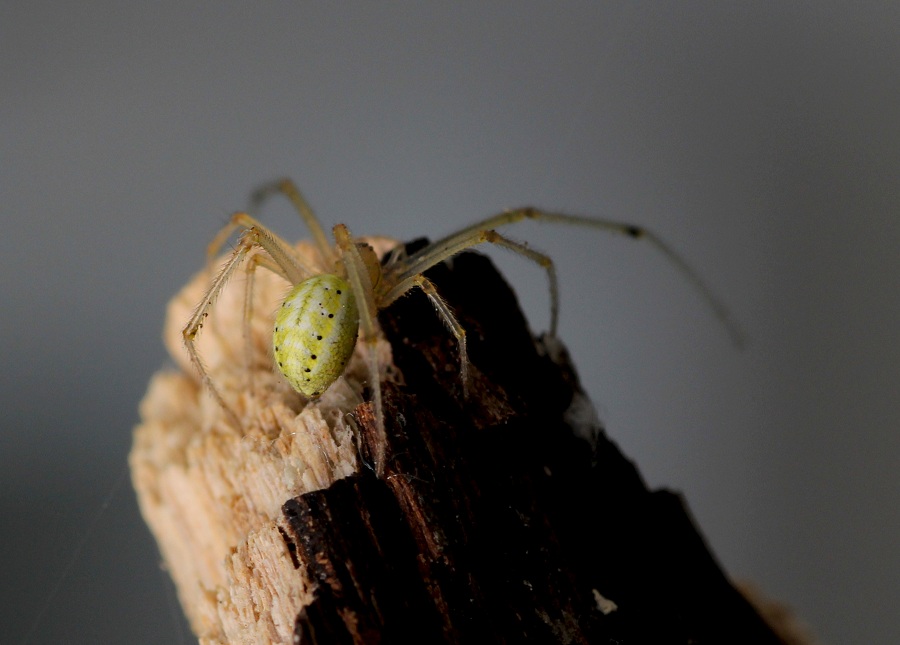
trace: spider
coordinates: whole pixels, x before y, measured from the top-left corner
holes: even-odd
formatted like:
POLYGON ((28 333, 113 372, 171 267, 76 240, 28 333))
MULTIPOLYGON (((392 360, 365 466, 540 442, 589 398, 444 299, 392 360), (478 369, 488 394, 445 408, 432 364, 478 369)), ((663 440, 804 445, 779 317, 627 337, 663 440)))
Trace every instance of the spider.
POLYGON ((243 229, 234 250, 216 275, 182 332, 188 354, 206 388, 238 428, 242 423, 220 393, 203 364, 195 342, 213 303, 242 263, 248 276, 244 315, 245 325, 249 324, 253 274, 260 266, 284 278, 292 286, 275 314, 272 349, 275 364, 293 389, 313 401, 343 374, 360 334, 366 346, 371 395, 381 445, 375 456, 376 473, 383 475, 385 438, 381 390, 375 344, 379 336, 377 313, 408 292, 418 288, 429 298, 438 315, 458 343, 460 377, 464 393, 468 382, 468 360, 465 331, 452 310, 423 272, 469 248, 486 243, 506 248, 541 266, 548 276, 550 297, 549 336, 556 336, 559 307, 559 290, 553 261, 546 255, 497 233, 495 228, 528 219, 588 227, 647 241, 657 249, 692 283, 738 344, 741 336, 725 308, 702 281, 697 273, 659 237, 642 227, 616 221, 545 211, 528 207, 506 211, 467 226, 407 256, 402 245, 395 247, 382 262, 370 244, 353 237, 344 223, 333 226, 334 246, 329 242, 322 225, 292 180, 284 179, 264 185, 253 193, 250 210, 277 193, 288 198, 311 232, 319 256, 318 266, 306 266, 290 245, 245 211, 236 213, 209 245, 208 258, 213 258, 235 230, 243 229))

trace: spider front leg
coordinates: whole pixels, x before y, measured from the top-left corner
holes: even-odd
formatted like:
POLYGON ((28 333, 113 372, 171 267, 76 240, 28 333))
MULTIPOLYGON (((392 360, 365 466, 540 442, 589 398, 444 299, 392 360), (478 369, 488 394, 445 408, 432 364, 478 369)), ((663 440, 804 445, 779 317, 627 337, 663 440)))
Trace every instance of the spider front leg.
POLYGON ((252 193, 250 201, 250 211, 254 212, 273 195, 280 194, 287 198, 304 221, 311 233, 325 264, 331 265, 336 259, 332 248, 317 217, 307 201, 292 180, 284 178, 260 186, 252 193))
POLYGON ((468 361, 465 330, 456 319, 450 308, 429 280, 422 275, 429 268, 467 249, 483 243, 490 243, 516 252, 542 267, 547 273, 550 292, 550 335, 556 335, 559 305, 558 279, 552 259, 548 256, 507 238, 492 230, 480 230, 476 228, 469 228, 458 234, 437 243, 431 244, 408 257, 398 259, 387 272, 386 281, 393 284, 384 296, 381 306, 385 307, 412 288, 419 287, 429 298, 445 324, 457 340, 459 349, 460 371, 464 396, 468 393, 468 361))
MULTIPOLYGON (((463 251, 483 243, 490 243, 515 252, 537 264, 547 272, 550 294, 550 335, 556 335, 559 305, 559 296, 558 281, 554 263, 550 257, 503 236, 491 229, 483 230, 476 227, 469 227, 460 233, 429 245, 408 257, 399 259, 391 269, 387 280, 395 284, 385 295, 383 307, 391 303, 413 286, 417 277, 433 266, 454 256, 463 251)), ((442 308, 432 299, 439 312, 442 308)), ((452 331, 453 327, 448 321, 448 326, 452 331)))
MULTIPOLYGON (((263 227, 255 225, 247 229, 241 236, 236 248, 212 282, 182 332, 184 342, 189 358, 200 376, 201 382, 225 412, 234 427, 241 428, 240 419, 232 407, 228 405, 218 388, 214 384, 197 348, 196 341, 212 306, 238 268, 250 256, 251 263, 247 270, 250 277, 257 266, 264 266, 295 284, 304 279, 304 269, 299 265, 291 252, 276 237, 263 227)), ((245 293, 244 316, 244 333, 248 334, 250 300, 252 296, 252 277, 245 293)))
POLYGON ((384 477, 387 438, 384 422, 382 395, 380 383, 380 368, 376 345, 378 338, 377 308, 372 277, 372 273, 381 271, 374 256, 366 262, 345 225, 337 224, 333 230, 335 239, 347 277, 356 298, 363 341, 366 345, 371 389, 376 421, 377 438, 374 455, 376 476, 384 477))
POLYGON ((445 325, 453 335, 457 342, 460 366, 460 376, 464 397, 468 397, 469 383, 469 363, 467 351, 466 334, 465 330, 456 318, 452 310, 436 289, 433 283, 422 275, 413 277, 413 286, 420 288, 426 295, 432 303, 445 325))
POLYGON ((469 374, 468 369, 469 363, 467 351, 466 336, 465 330, 456 318, 451 308, 439 293, 433 283, 423 275, 417 274, 394 286, 388 293, 381 304, 381 308, 386 307, 413 288, 420 288, 429 299, 447 328, 454 336, 457 342, 460 366, 460 375, 464 396, 468 396, 469 374))
POLYGON ((246 275, 243 311, 243 333, 245 348, 245 353, 244 357, 245 367, 244 373, 246 377, 245 386, 250 395, 255 394, 255 385, 253 377, 255 349, 254 350, 252 328, 254 289, 256 270, 260 265, 288 281, 288 277, 279 265, 273 261, 271 257, 262 252, 262 247, 257 247, 249 253, 244 269, 246 275))
MULTIPOLYGON (((228 223, 221 228, 207 247, 207 263, 211 264, 218 256, 222 248, 231 235, 238 229, 254 229, 265 232, 266 237, 271 238, 271 245, 283 249, 289 249, 291 245, 253 217, 244 212, 237 212, 230 219, 228 223)), ((313 268, 302 264, 293 254, 288 254, 291 256, 290 263, 299 267, 304 275, 310 275, 316 272, 313 268)))
POLYGON ((217 275, 186 325, 182 331, 185 347, 189 357, 200 377, 202 384, 226 413, 232 423, 236 427, 240 427, 239 417, 225 401, 223 397, 214 384, 201 358, 196 346, 196 340, 213 304, 235 272, 252 248, 251 245, 242 243, 235 250, 217 275))
MULTIPOLYGON (((424 271, 423 266, 430 266, 431 258, 435 251, 444 252, 447 256, 485 240, 475 241, 488 230, 526 220, 585 227, 600 231, 621 235, 637 240, 643 240, 663 255, 699 293, 707 305, 726 330, 735 346, 742 347, 745 341, 743 332, 728 310, 691 265, 661 238, 651 231, 638 225, 606 219, 545 211, 530 207, 525 207, 507 211, 490 217, 467 227, 436 242, 406 259, 407 274, 424 271)), ((551 332, 555 331, 555 314, 552 314, 551 332)), ((551 300, 555 303, 558 299, 551 294, 551 300)), ((552 304, 554 311, 558 310, 558 304, 552 304)))

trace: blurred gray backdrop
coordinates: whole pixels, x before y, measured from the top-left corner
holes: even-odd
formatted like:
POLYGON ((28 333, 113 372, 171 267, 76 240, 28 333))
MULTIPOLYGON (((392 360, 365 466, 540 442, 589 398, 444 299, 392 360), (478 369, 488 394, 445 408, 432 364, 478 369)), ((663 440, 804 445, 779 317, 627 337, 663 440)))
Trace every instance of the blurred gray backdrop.
MULTIPOLYGON (((562 2, 382 3, 52 3, 34 1, 0 6, 0 234, 2 376, 0 450, 0 607, 5 643, 192 643, 124 471, 138 405, 151 374, 168 363, 160 337, 165 302, 202 263, 206 243, 257 183, 287 174, 295 178, 327 225, 345 221, 355 233, 434 237, 508 207, 528 204, 631 221, 651 227, 689 259, 727 303, 752 340, 739 352, 690 287, 652 250, 624 239, 526 224, 508 232, 557 259, 562 283, 561 334, 610 434, 637 463, 649 484, 681 490, 726 571, 794 607, 825 643, 900 643, 900 439, 900 120, 900 5, 893 3, 562 2)), ((536 332, 548 324, 546 282, 538 269, 516 258, 493 253, 517 289, 536 332)), ((287 206, 273 204, 263 218, 289 239, 306 234, 287 206)))

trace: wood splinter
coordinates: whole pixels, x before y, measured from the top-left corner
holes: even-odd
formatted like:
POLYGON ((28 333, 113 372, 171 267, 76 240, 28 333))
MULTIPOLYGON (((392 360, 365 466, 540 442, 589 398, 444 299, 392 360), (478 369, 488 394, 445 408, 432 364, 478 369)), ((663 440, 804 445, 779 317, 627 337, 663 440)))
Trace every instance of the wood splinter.
MULTIPOLYGON (((257 275, 247 357, 242 288, 225 289, 199 343, 209 373, 241 420, 239 429, 199 385, 181 344, 181 327, 206 286, 209 274, 200 275, 171 302, 165 334, 168 349, 182 370, 157 373, 143 402, 129 463, 142 512, 156 538, 190 624, 201 644, 268 643, 811 643, 791 619, 768 623, 719 569, 677 493, 648 490, 634 466, 604 434, 559 340, 532 338, 512 293, 485 257, 468 252, 427 272, 467 332, 470 369, 467 397, 461 388, 455 345, 423 293, 411 293, 379 314, 385 340, 379 343, 387 445, 381 446, 371 406, 365 402, 366 358, 358 349, 345 374, 316 402, 308 405, 273 372, 270 353, 271 313, 286 284, 272 273, 257 275), (384 450, 384 478, 376 477, 372 459, 384 450)), ((381 253, 390 246, 382 240, 372 242, 381 253)))

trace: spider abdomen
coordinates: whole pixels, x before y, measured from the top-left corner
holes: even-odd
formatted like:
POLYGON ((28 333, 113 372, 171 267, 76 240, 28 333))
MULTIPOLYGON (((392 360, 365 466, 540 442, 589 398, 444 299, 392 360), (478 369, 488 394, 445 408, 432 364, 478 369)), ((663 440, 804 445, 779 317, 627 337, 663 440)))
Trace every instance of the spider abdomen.
POLYGON ((325 274, 312 277, 296 285, 288 294, 276 315, 273 338, 275 362, 294 389, 313 399, 322 394, 343 372, 352 354, 357 339, 359 324, 358 308, 349 283, 336 275, 325 274))

